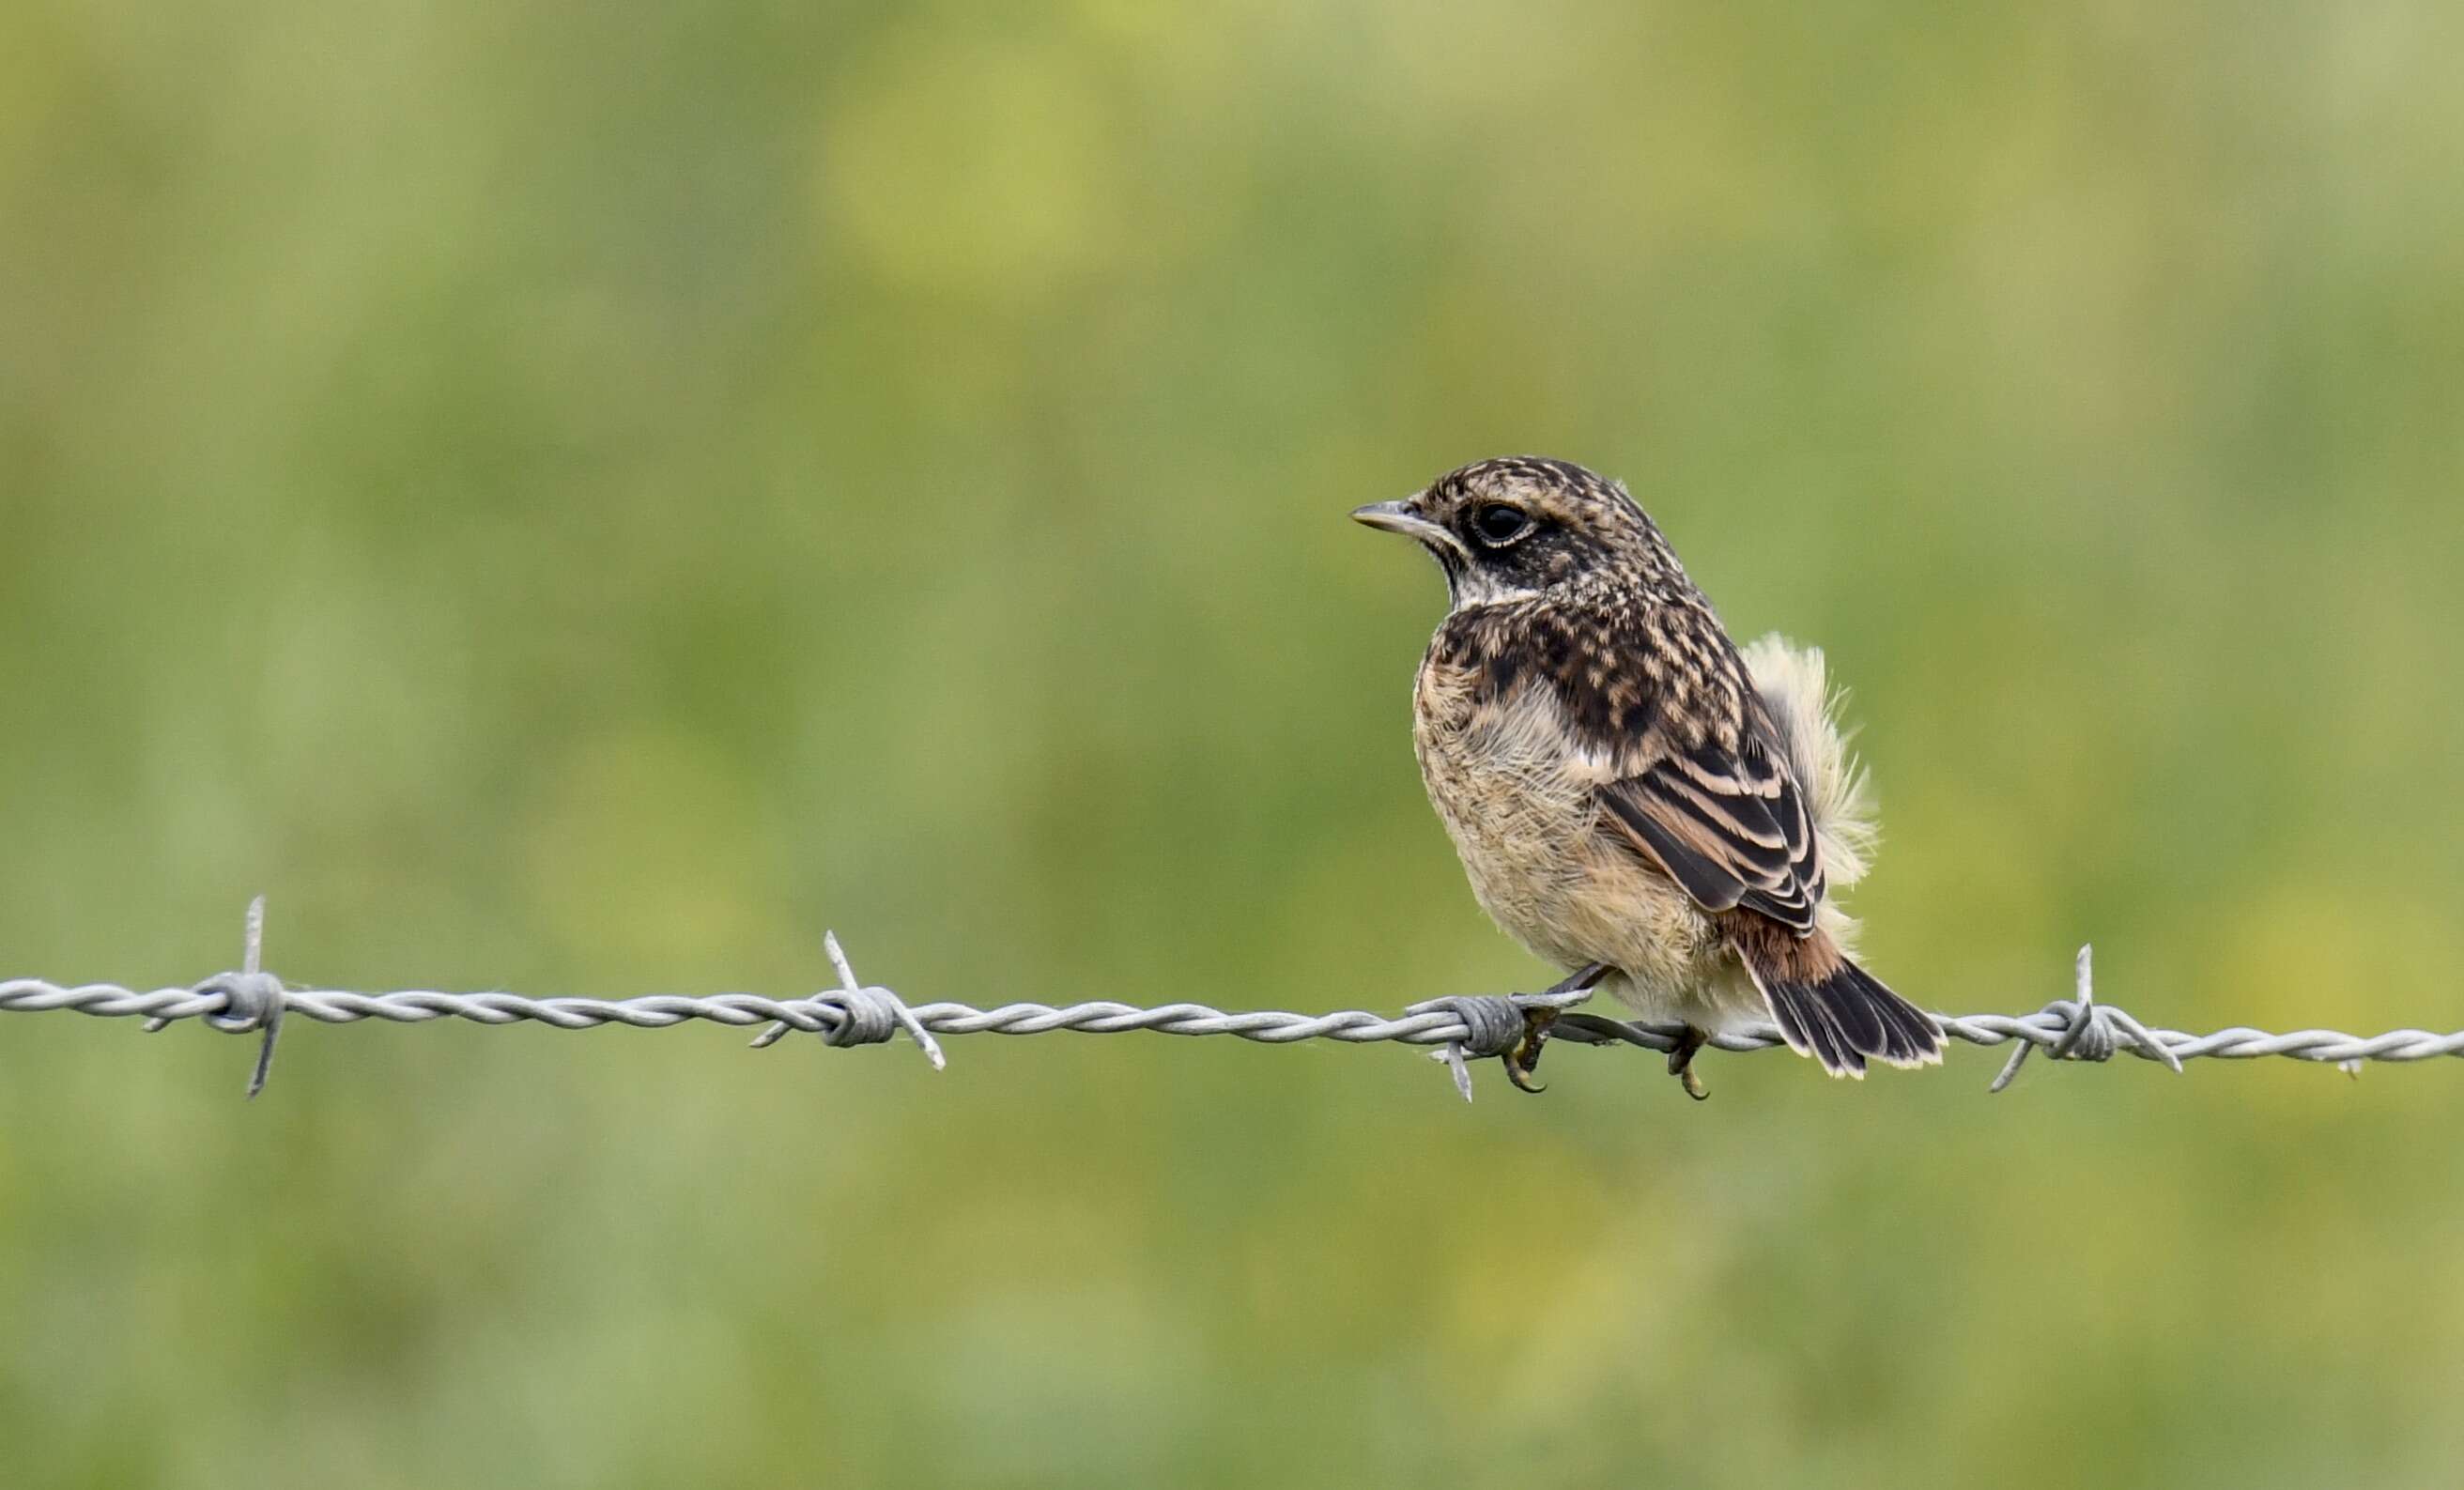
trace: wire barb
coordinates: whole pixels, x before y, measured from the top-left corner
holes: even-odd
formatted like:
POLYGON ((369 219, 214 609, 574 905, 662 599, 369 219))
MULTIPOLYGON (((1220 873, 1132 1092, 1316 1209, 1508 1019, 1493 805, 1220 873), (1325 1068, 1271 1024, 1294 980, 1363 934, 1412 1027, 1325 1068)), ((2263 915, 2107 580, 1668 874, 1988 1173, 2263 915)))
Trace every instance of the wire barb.
POLYGON ((1524 1030, 1523 1015, 1508 996, 1458 996, 1426 1000, 1410 1006, 1410 1012, 1438 1011, 1454 1014, 1463 1024, 1464 1036, 1447 1042, 1430 1056, 1449 1066, 1453 1083, 1464 1102, 1471 1103, 1474 1095, 1467 1057, 1500 1056, 1514 1048, 1524 1030))
POLYGON ((1444 1041, 1430 1057, 1448 1065, 1457 1090, 1467 1104, 1474 1099, 1468 1059, 1507 1055, 1517 1047, 1527 1029, 1526 1011, 1544 1009, 1561 1011, 1589 997, 1589 989, 1579 991, 1520 995, 1450 996, 1420 1001, 1407 1007, 1409 1014, 1440 1013, 1452 1015, 1462 1022, 1463 1036, 1444 1041))
MULTIPOLYGON (((253 898, 245 913, 242 967, 239 972, 220 974, 200 982, 193 991, 198 997, 219 999, 219 1006, 196 1011, 210 1027, 228 1033, 264 1032, 245 1096, 254 1099, 266 1085, 285 1007, 285 989, 279 978, 264 973, 261 964, 266 897, 260 894, 253 898)), ((146 1019, 142 1033, 155 1034, 168 1027, 179 1015, 158 1014, 146 1019)))
MULTIPOLYGON (((2123 1044, 2167 1065, 2176 1075, 2184 1071, 2180 1059, 2139 1020, 2121 1009, 2097 1004, 2093 992, 2092 945, 2082 945, 2076 959, 2076 1000, 2054 1000, 2042 1013, 2064 1021, 2059 1037, 2045 1049, 2048 1059, 2106 1063, 2123 1044)), ((2023 1039, 1989 1087, 1989 1094, 1999 1093, 2009 1086, 2036 1046, 2023 1039)))
MULTIPOLYGON (((835 1009, 837 1020, 820 1031, 825 1044, 842 1047, 885 1042, 902 1028, 911 1036, 937 1072, 946 1068, 946 1058, 937 1041, 902 1000, 888 989, 862 985, 834 931, 825 932, 825 953, 842 980, 838 994, 815 1002, 835 1009)), ((751 1041, 752 1048, 764 1048, 781 1039, 795 1025, 785 1019, 771 1025, 751 1041)))

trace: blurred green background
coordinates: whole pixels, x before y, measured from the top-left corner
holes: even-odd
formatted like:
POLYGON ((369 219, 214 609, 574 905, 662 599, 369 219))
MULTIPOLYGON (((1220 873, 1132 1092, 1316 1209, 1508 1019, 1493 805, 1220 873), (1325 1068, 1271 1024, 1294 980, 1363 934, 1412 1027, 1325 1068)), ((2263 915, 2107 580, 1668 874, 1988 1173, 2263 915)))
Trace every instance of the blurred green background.
MULTIPOLYGON (((322 987, 800 993, 827 983, 821 930, 906 997, 1369 1008, 1547 979, 1475 909, 1411 767, 1405 693, 1442 592, 1426 560, 1342 516, 1470 457, 1536 449, 1624 476, 1740 633, 1819 639, 1855 694, 1889 842, 1858 903, 1875 967, 1936 1008, 2027 1011, 2065 993, 2074 947, 2095 940, 2105 997, 2186 1027, 2462 1025, 2456 650, 2464 639, 2464 13, 2430 3, 1995 9, 1947 5, 1046 7, 21 1, 0 15, 0 973, 157 986, 231 965, 247 895, 271 894, 270 965, 322 987)), ((2442 1068, 2041 1066, 1989 1102, 1990 1054, 1850 1086, 1784 1058, 1705 1058, 1713 1101, 1689 1105, 1646 1056, 1563 1050, 1537 1102, 1483 1072, 1472 1107, 1412 1051, 1128 1038, 957 1039, 937 1077, 909 1049, 746 1051, 737 1032, 292 1026, 266 1097, 241 1103, 250 1041, 53 1014, 0 1024, 0 1480, 11 1486, 1812 1484, 2448 1484, 2464 1473, 2463 1075, 2442 1068)))

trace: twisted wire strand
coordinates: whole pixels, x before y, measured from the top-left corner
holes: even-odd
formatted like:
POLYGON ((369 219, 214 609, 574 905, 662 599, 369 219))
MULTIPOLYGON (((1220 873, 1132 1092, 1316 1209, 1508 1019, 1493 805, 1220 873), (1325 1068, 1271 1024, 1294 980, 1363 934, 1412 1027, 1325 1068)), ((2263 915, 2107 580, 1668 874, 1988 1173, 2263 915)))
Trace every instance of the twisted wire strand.
MULTIPOLYGON (((531 1021, 565 1031, 617 1024, 655 1030, 697 1020, 739 1027, 771 1026, 757 1046, 794 1031, 819 1035, 831 1043, 874 1043, 904 1031, 940 1066, 936 1035, 1155 1032, 1181 1036, 1228 1036, 1272 1045, 1324 1039, 1348 1043, 1397 1042, 1439 1049, 1468 1096, 1463 1057, 1500 1054, 1521 1034, 1525 1010, 1561 1011, 1552 1039, 1670 1051, 1682 1031, 1564 1012, 1589 996, 1583 991, 1435 999, 1394 1018, 1371 1012, 1226 1011, 1194 1001, 1143 1006, 1103 999, 1058 1005, 1016 1001, 985 1009, 948 1000, 909 1006, 884 987, 859 984, 832 937, 828 949, 843 981, 838 991, 782 999, 744 992, 613 998, 410 990, 376 994, 291 987, 259 971, 262 905, 252 907, 244 973, 217 975, 192 986, 137 990, 112 983, 63 985, 33 977, 0 980, 0 1014, 71 1011, 99 1018, 143 1018, 150 1031, 179 1020, 203 1019, 220 1030, 264 1036, 251 1095, 261 1086, 282 1017, 294 1015, 330 1025, 374 1019, 409 1024, 453 1018, 491 1026, 531 1021)), ((2363 1062, 2404 1063, 2464 1056, 2464 1030, 2444 1033, 2408 1028, 2365 1037, 2321 1028, 2274 1033, 2239 1025, 2202 1034, 2149 1026, 2092 997, 2088 951, 2081 949, 2077 996, 2030 1014, 1934 1015, 1946 1037, 1982 1047, 2017 1045, 1992 1089, 2003 1089, 2032 1051, 2065 1060, 2102 1061, 2123 1052, 2179 1070, 2184 1061, 2281 1058, 2356 1067, 2363 1062)), ((1716 1036, 1710 1047, 1743 1054, 1785 1045, 1778 1029, 1768 1024, 1716 1036)))
MULTIPOLYGON (((408 1024, 453 1018, 492 1026, 531 1021, 568 1031, 618 1024, 653 1030, 698 1020, 741 1027, 779 1022, 802 1032, 830 1033, 848 1018, 838 994, 781 999, 753 994, 655 995, 614 999, 415 990, 381 993, 285 988, 284 1012, 332 1025, 375 1019, 408 1024)), ((1355 1043, 1393 1041, 1427 1046, 1461 1042, 1470 1034, 1462 1017, 1434 1011, 1395 1017, 1355 1010, 1313 1015, 1282 1011, 1228 1012, 1192 1001, 1144 1007, 1106 999, 1064 1005, 1018 1002, 984 1008, 949 1001, 906 1006, 925 1029, 939 1035, 1153 1032, 1188 1036, 1227 1035, 1271 1045, 1321 1039, 1355 1043)), ((2404 1028, 2366 1037, 2319 1028, 2277 1033, 2237 1025, 2203 1034, 2165 1028, 2148 1029, 2155 1041, 2177 1060, 2281 1057, 2317 1063, 2409 1062, 2464 1055, 2464 1033, 2404 1028)), ((227 994, 201 986, 136 990, 111 983, 69 985, 20 977, 0 982, 0 1013, 69 1011, 99 1017, 183 1020, 223 1015, 230 1007, 227 994)), ((2019 1041, 2050 1051, 2069 1033, 2073 1020, 2052 1008, 2029 1014, 1934 1015, 1947 1036, 1984 1048, 2019 1041)), ((1777 1028, 1766 1025, 1715 1037, 1710 1047, 1742 1054, 1784 1045, 1777 1028)), ((1623 1041, 1661 1051, 1673 1048, 1677 1028, 1629 1024, 1623 1041)), ((2130 1044, 2122 1051, 2160 1063, 2163 1055, 2130 1044)))
MULTIPOLYGON (((411 1024, 454 1018, 493 1026, 530 1021, 570 1031, 614 1024, 654 1029, 698 1020, 743 1027, 779 1022, 802 1032, 831 1034, 849 1019, 842 993, 781 999, 753 994, 655 995, 614 999, 415 990, 371 994, 335 990, 285 988, 281 1000, 286 1013, 335 1025, 371 1019, 411 1024)), ((986 1009, 953 1001, 904 1006, 926 1030, 938 1034, 1035 1035, 1064 1030, 1102 1034, 1144 1030, 1181 1035, 1229 1035, 1269 1044, 1322 1039, 1359 1043, 1393 1041, 1431 1046, 1460 1040, 1467 1033, 1462 1018, 1431 1012, 1396 1018, 1356 1010, 1316 1015, 1273 1011, 1229 1012, 1189 1002, 1145 1007, 1104 999, 1059 1006, 1020 1001, 986 1009)), ((136 1017, 171 1021, 220 1016, 229 1008, 227 995, 203 985, 142 991, 106 983, 65 986, 39 979, 0 980, 0 1013, 72 1011, 97 1017, 136 1017)), ((868 985, 866 994, 888 995, 888 990, 868 985)))

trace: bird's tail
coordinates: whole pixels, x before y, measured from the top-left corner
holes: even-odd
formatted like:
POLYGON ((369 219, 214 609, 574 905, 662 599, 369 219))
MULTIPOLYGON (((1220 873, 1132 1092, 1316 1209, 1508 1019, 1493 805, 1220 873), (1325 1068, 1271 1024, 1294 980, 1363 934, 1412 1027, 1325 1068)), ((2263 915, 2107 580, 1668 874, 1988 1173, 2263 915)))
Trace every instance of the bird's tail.
POLYGON ((1777 933, 1732 936, 1731 943, 1766 999, 1787 1043, 1798 1053, 1815 1056, 1832 1075, 1863 1076, 1870 1057, 1897 1066, 1922 1066, 1941 1061, 1942 1038, 1932 1019, 1849 960, 1822 932, 1800 940, 1774 927, 1777 933))

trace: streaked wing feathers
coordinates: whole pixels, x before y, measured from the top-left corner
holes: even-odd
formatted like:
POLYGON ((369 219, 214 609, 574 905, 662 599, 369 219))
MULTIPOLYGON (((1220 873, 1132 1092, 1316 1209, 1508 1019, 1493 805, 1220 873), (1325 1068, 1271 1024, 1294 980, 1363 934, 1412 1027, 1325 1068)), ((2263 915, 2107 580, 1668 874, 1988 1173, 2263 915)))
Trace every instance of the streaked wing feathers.
POLYGON ((1610 783, 1599 790, 1610 820, 1708 911, 1749 908, 1806 935, 1813 930, 1823 887, 1815 833, 1799 791, 1776 754, 1751 739, 1736 754, 1709 745, 1665 755, 1638 774, 1610 783))

